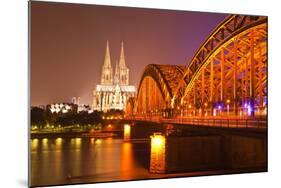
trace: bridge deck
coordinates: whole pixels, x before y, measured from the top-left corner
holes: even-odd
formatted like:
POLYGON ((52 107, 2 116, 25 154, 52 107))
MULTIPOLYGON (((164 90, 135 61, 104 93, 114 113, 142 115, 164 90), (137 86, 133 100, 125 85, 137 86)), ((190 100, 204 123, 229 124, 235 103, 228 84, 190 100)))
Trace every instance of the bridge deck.
POLYGON ((239 129, 243 128, 252 129, 250 128, 257 129, 267 129, 267 120, 265 119, 251 119, 231 118, 180 118, 172 119, 157 117, 136 117, 134 118, 130 118, 127 120, 146 121, 148 122, 163 123, 179 124, 186 125, 203 126, 214 127, 235 128, 239 128, 239 129))

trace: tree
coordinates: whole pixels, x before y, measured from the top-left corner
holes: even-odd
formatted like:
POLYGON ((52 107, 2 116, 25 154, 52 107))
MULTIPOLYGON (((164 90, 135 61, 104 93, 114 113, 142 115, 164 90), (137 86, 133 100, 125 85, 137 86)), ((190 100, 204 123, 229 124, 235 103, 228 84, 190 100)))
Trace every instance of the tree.
POLYGON ((46 123, 46 112, 42 109, 37 107, 33 107, 31 110, 31 124, 33 125, 37 125, 41 127, 45 125, 46 123))

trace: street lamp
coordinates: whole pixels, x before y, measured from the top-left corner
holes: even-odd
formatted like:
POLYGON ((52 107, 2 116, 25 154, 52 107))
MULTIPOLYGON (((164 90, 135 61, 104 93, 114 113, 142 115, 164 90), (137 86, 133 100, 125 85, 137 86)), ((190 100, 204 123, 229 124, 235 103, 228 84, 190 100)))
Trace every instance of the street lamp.
POLYGON ((227 99, 226 104, 227 102, 227 114, 229 117, 229 109, 230 99, 227 99))
POLYGON ((221 117, 222 113, 222 109, 223 107, 221 103, 220 103, 217 108, 218 108, 219 114, 221 117))

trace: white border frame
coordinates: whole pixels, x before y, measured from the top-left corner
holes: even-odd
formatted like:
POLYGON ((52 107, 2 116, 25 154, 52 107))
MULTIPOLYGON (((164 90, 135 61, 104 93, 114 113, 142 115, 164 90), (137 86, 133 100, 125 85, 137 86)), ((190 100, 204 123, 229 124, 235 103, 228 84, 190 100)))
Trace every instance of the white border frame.
MULTIPOLYGON (((183 0, 141 0, 137 1, 129 0, 58 0, 54 2, 64 2, 108 5, 136 7, 155 8, 212 12, 265 15, 269 16, 269 78, 269 148, 269 173, 254 173, 246 174, 183 178, 156 180, 137 181, 114 183, 108 183, 68 186, 69 187, 87 187, 94 186, 98 188, 102 188, 114 186, 116 188, 133 187, 137 188, 150 187, 206 187, 210 188, 215 187, 226 187, 230 188, 245 187, 280 187, 280 166, 281 154, 280 143, 281 133, 279 120, 280 112, 279 112, 281 91, 280 82, 281 63, 279 59, 280 49, 280 25, 279 6, 278 1, 274 0, 183 0)), ((28 4, 27 0, 7 0, 1 2, 0 13, 1 24, 0 35, 1 39, 0 60, 1 64, 0 75, 1 90, 0 95, 1 103, 1 142, 0 140, 1 156, 0 180, 1 187, 27 187, 27 169, 28 121, 28 84, 29 80, 28 76, 28 4)))

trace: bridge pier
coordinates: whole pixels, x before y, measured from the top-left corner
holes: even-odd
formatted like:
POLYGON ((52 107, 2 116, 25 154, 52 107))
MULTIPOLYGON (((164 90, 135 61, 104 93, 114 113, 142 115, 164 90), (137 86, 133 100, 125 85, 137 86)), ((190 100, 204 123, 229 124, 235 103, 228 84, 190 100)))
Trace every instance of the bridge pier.
POLYGON ((234 170, 240 172, 250 169, 260 171, 267 171, 267 141, 266 137, 258 137, 235 135, 218 135, 208 134, 202 135, 198 135, 194 135, 183 137, 165 137, 161 136, 161 142, 159 137, 159 140, 157 144, 152 140, 156 138, 152 136, 151 143, 151 150, 150 173, 167 173, 204 171, 223 170, 230 172, 234 170))

